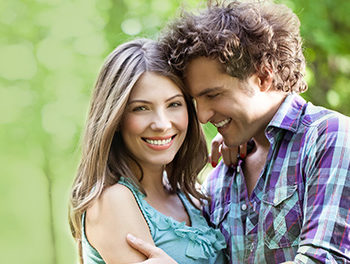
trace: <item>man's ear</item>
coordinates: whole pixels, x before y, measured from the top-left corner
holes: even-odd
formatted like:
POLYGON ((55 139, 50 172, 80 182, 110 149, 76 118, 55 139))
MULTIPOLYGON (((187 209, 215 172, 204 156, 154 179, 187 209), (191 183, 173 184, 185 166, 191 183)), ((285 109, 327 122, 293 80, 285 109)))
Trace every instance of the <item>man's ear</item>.
POLYGON ((258 77, 259 87, 262 92, 268 91, 272 86, 273 82, 273 74, 271 69, 266 67, 264 67, 264 69, 263 73, 259 73, 257 77, 258 77))

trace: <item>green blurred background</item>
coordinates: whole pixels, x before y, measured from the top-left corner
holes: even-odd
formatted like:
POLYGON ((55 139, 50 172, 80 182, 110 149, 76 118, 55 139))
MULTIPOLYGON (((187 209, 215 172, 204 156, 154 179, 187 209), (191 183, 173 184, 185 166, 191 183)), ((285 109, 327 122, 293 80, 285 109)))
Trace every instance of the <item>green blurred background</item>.
MULTIPOLYGON (((118 44, 137 37, 157 38, 158 33, 168 20, 177 15, 181 6, 187 9, 194 9, 200 5, 198 0, 177 1, 173 0, 35 0, 1 0, 0 5, 0 177, 0 249, 1 263, 56 264, 77 263, 76 249, 67 224, 67 208, 69 193, 79 158, 81 131, 85 121, 91 89, 104 58, 118 44)), ((315 103, 350 115, 350 92, 348 88, 350 73, 350 1, 344 0, 281 0, 297 13, 302 23, 301 31, 305 41, 305 54, 308 61, 307 78, 310 90, 302 96, 315 103)), ((206 125, 205 130, 209 140, 215 133, 215 129, 206 125)))

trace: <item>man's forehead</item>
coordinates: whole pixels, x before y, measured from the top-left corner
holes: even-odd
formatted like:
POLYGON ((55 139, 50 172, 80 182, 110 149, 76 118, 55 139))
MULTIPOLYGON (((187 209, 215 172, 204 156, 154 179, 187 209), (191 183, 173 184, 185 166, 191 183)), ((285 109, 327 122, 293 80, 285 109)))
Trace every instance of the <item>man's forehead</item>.
POLYGON ((224 87, 220 86, 215 86, 217 87, 210 87, 204 88, 206 87, 200 88, 197 89, 197 90, 190 92, 191 96, 195 98, 201 97, 206 95, 209 94, 219 92, 224 87))
POLYGON ((197 56, 199 57, 192 58, 189 60, 184 69, 184 73, 186 74, 186 73, 190 67, 194 65, 196 66, 200 65, 204 65, 216 70, 222 73, 226 73, 226 66, 225 64, 221 62, 219 58, 202 56, 197 56))

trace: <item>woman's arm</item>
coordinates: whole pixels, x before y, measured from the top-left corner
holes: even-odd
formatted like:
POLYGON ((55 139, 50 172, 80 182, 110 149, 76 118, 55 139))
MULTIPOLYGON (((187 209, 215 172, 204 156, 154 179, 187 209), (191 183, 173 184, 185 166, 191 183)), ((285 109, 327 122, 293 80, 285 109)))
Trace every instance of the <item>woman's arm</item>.
POLYGON ((86 219, 86 234, 90 243, 99 253, 106 263, 111 264, 116 264, 136 262, 146 260, 145 256, 128 245, 126 238, 127 234, 130 233, 142 238, 149 243, 154 244, 150 232, 149 228, 145 220, 131 191, 127 187, 117 184, 106 189, 98 200, 87 210, 86 219))
POLYGON ((147 257, 147 261, 132 264, 177 264, 177 262, 167 255, 162 249, 158 248, 153 245, 146 242, 139 238, 132 236, 134 235, 128 234, 127 239, 128 243, 134 248, 141 252, 147 257))

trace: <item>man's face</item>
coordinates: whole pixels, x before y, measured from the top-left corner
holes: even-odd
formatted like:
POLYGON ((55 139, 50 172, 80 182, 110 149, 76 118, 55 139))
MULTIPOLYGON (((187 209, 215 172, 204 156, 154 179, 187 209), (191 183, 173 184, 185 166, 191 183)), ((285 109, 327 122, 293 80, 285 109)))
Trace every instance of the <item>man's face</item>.
POLYGON ((257 75, 253 75, 243 81, 231 76, 224 72, 219 61, 205 57, 199 57, 191 60, 186 69, 185 76, 185 81, 191 95, 195 99, 196 103, 198 117, 201 123, 211 122, 217 128, 219 133, 223 136, 225 144, 229 146, 237 146, 246 142, 253 137, 264 136, 264 129, 272 117, 270 113, 269 100, 266 92, 261 91, 260 84, 260 80, 257 75))

